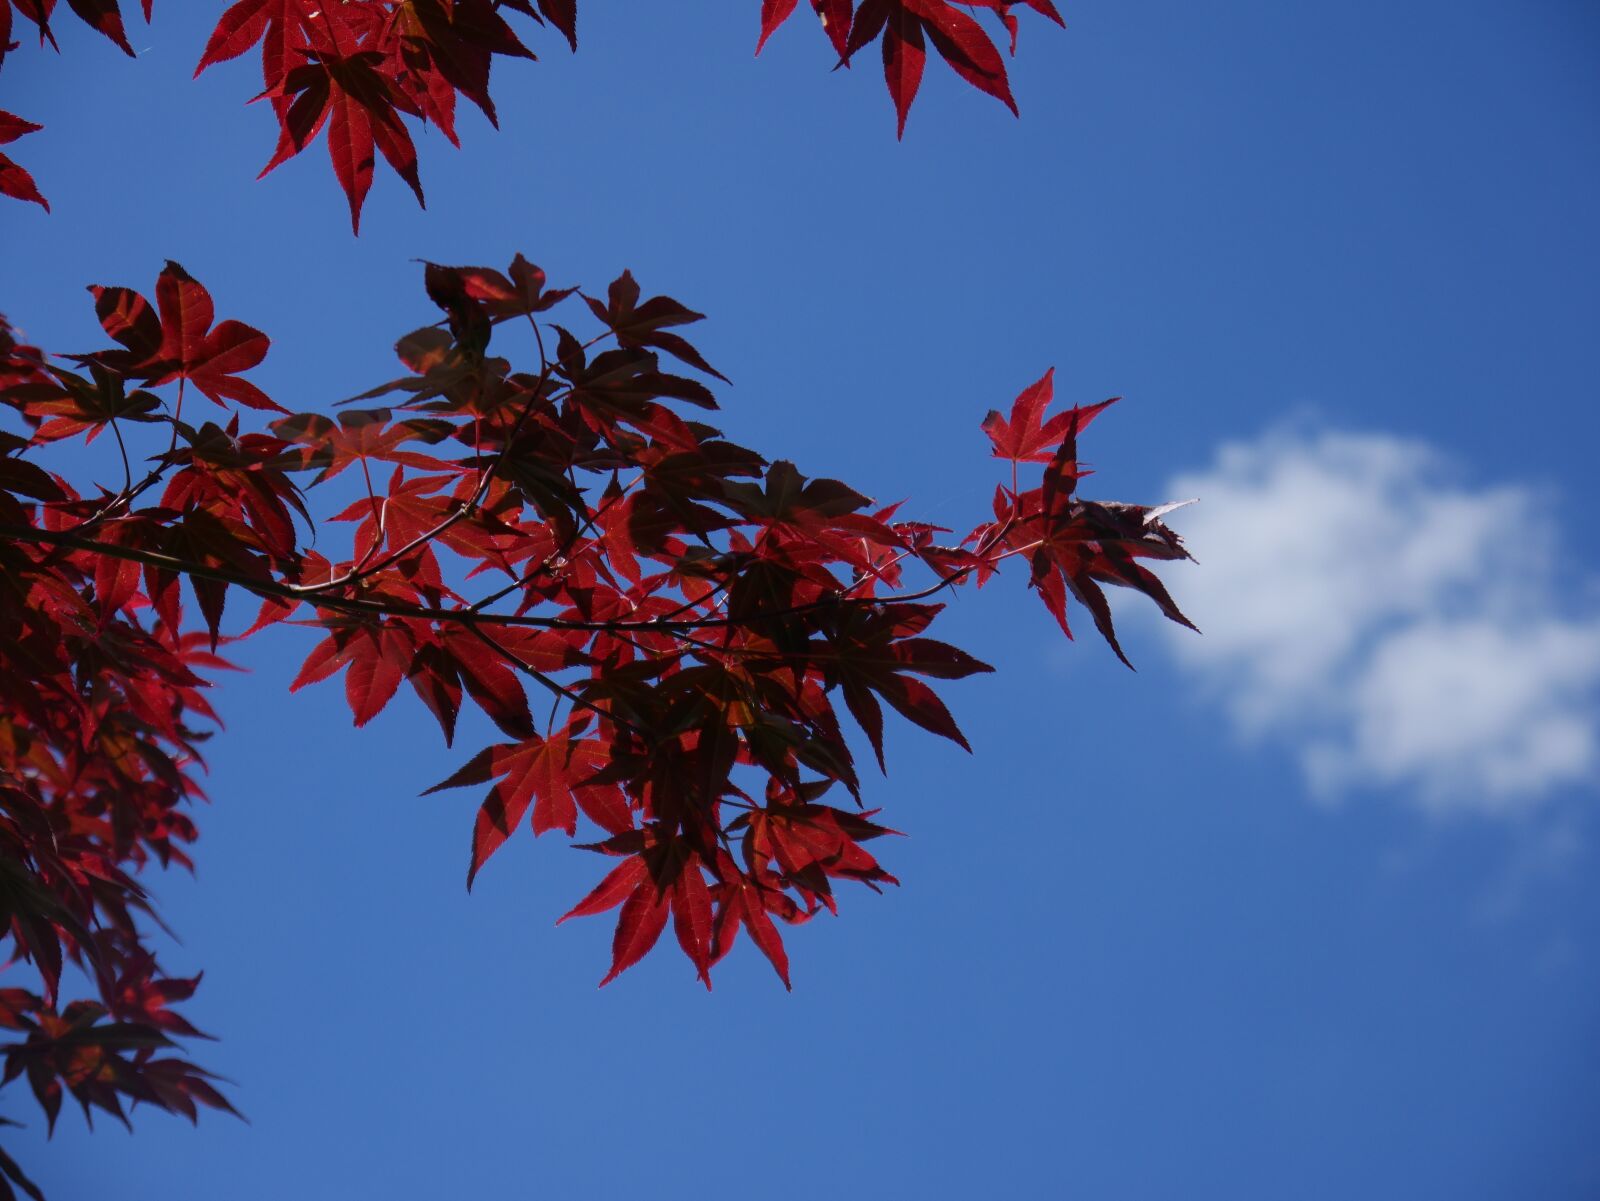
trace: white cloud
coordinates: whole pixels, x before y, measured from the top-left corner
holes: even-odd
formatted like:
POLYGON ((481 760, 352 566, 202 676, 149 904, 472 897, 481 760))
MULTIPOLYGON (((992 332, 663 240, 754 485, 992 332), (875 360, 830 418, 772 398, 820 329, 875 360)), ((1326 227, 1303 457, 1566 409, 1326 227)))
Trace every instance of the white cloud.
POLYGON ((1466 482, 1426 445, 1385 435, 1278 431, 1253 442, 1225 444, 1209 468, 1171 481, 1169 495, 1201 498, 1176 521, 1202 566, 1185 573, 1176 594, 1205 636, 1175 630, 1173 650, 1246 738, 1285 741, 1297 752, 1313 790, 1326 797, 1360 786, 1393 787, 1434 811, 1517 812, 1558 786, 1595 783, 1600 770, 1600 617, 1566 613, 1555 581, 1555 506, 1532 489, 1466 482))

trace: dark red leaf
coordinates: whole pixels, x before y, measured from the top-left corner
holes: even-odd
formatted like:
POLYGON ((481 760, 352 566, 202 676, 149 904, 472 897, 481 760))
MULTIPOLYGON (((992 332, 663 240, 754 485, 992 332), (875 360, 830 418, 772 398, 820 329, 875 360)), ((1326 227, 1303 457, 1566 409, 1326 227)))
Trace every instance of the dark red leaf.
POLYGON ((921 23, 916 14, 904 7, 895 7, 888 16, 883 34, 882 51, 886 82, 897 111, 897 137, 903 137, 906 118, 921 82, 926 56, 921 23))
POLYGON ((223 13, 210 37, 194 73, 197 78, 209 65, 232 59, 246 52, 258 42, 266 32, 270 20, 282 18, 287 0, 239 0, 223 13))
POLYGON ((576 16, 576 0, 538 0, 539 11, 568 40, 570 49, 575 53, 577 49, 576 16))
MULTIPOLYGON (((68 0, 69 6, 83 21, 112 41, 130 57, 135 55, 127 40, 117 0, 68 0)), ((148 21, 148 10, 145 17, 148 21)))
POLYGON ((979 90, 1000 100, 1015 114, 1018 110, 1010 91, 1003 57, 972 16, 947 0, 905 0, 922 20, 927 36, 939 53, 961 78, 979 90))
MULTIPOLYGON (((8 157, 0 153, 0 194, 41 205, 48 213, 49 203, 39 192, 31 175, 8 157)), ((6 144, 26 134, 38 131, 43 127, 0 110, 0 144, 6 144)), ((3 55, 4 38, 0 36, 0 55, 3 55)), ((4 6, 5 0, 0 0, 0 7, 4 6)))

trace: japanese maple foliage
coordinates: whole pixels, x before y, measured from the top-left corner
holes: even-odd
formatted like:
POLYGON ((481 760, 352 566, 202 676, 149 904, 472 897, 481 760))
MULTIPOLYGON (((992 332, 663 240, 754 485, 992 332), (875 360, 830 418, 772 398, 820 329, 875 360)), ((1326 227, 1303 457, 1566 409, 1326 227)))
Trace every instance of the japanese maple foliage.
MULTIPOLYGON (((536 59, 505 13, 553 30, 577 51, 577 0, 238 0, 223 11, 201 54, 194 75, 259 48, 263 88, 253 99, 268 102, 278 124, 277 144, 261 172, 262 177, 306 149, 325 131, 329 157, 357 233, 379 155, 424 204, 417 151, 405 119, 435 126, 457 147, 457 101, 465 99, 498 125, 489 79, 494 58, 536 59)), ((1061 15, 1050 0, 808 0, 841 67, 878 41, 900 136, 922 80, 928 45, 968 84, 1017 111, 1001 50, 971 10, 989 10, 1014 56, 1018 31, 1016 8, 1029 8, 1061 25, 1061 15)), ((12 30, 31 22, 41 43, 56 43, 49 23, 56 0, 0 0, 0 67, 12 47, 12 30)), ((132 56, 117 0, 68 0, 77 16, 132 56)), ((0 154, 0 194, 48 206, 28 173, 0 154)), ((799 0, 761 0, 758 50, 795 13, 799 0)), ((0 112, 0 145, 41 127, 0 112)), ((150 21, 152 0, 141 0, 144 18, 150 21)))
POLYGON ((25 1072, 53 1118, 63 1086, 83 1103, 119 1113, 118 1095, 181 1110, 225 1103, 198 1069, 154 1050, 193 1030, 169 1010, 194 984, 165 978, 141 940, 149 905, 134 876, 150 860, 186 864, 207 681, 219 644, 288 623, 318 631, 293 688, 340 678, 355 725, 364 725, 407 689, 434 715, 448 744, 463 704, 476 705, 503 734, 434 788, 487 787, 469 841, 468 884, 519 826, 566 833, 615 864, 566 917, 618 911, 608 982, 651 949, 668 926, 702 982, 744 931, 788 985, 782 928, 837 908, 836 882, 894 883, 865 844, 889 831, 866 810, 848 723, 884 765, 885 710, 964 747, 962 731, 932 685, 991 668, 929 633, 944 589, 990 578, 1013 556, 1064 629, 1070 593, 1117 647, 1102 584, 1133 588, 1185 621, 1144 561, 1186 557, 1158 511, 1079 498, 1078 436, 1109 402, 1049 415, 1050 374, 982 423, 997 456, 1011 465, 988 518, 955 542, 836 480, 814 478, 727 440, 712 425, 714 368, 679 331, 701 315, 623 274, 601 295, 547 286, 544 273, 519 255, 506 271, 427 265, 424 284, 443 318, 396 343, 405 373, 330 415, 287 412, 241 376, 266 355, 267 336, 233 318, 217 322, 210 293, 174 262, 159 273, 152 301, 125 286, 89 289, 111 348, 52 359, 6 335, 0 348, 0 397, 22 425, 0 443, 0 546, 8 599, 0 614, 0 758, 11 938, 44 978, 41 995, 7 989, 0 1017, 29 1038, 5 1049, 8 1078, 25 1072), (33 461, 43 445, 109 433, 122 453, 122 486, 88 491, 33 461), (327 519, 350 530, 341 556, 310 550, 340 541, 312 517, 318 486, 354 467, 363 494, 327 519), (99 998, 58 1007, 63 961, 95 983, 99 998), (221 627, 229 593, 258 598, 255 620, 230 636, 221 627), (152 470, 133 471, 135 426, 155 437, 152 470), (94 1047, 96 1071, 80 1073, 81 1045, 94 1047), (1041 462, 1042 478, 1025 488, 1018 471, 1041 462))
MULTIPOLYGON (((168 977, 146 945, 153 910, 136 874, 150 862, 185 865, 196 830, 185 804, 203 796, 195 779, 203 722, 214 719, 199 671, 224 667, 205 635, 164 623, 147 599, 160 591, 141 580, 139 563, 68 558, 6 537, 0 545, 0 922, 12 942, 11 957, 33 962, 40 988, 0 987, 0 1025, 25 1037, 0 1047, 6 1083, 24 1075, 52 1125, 68 1092, 88 1114, 96 1107, 125 1121, 124 1100, 196 1116, 196 1104, 232 1109, 204 1072, 177 1053, 174 1038, 200 1034, 170 1007, 192 994, 199 980, 168 977), (63 1002, 63 971, 68 963, 94 988, 94 997, 63 1002)), ((92 436, 113 419, 140 421, 158 404, 155 395, 123 389, 118 369, 91 364, 86 375, 50 368, 39 351, 19 344, 0 319, 0 389, 11 407, 38 406, 24 422, 34 436, 0 431, 0 522, 55 528, 102 524, 71 503, 71 487, 25 458, 30 447, 67 436, 92 436)), ((0 1157, 0 1196, 12 1195, 4 1177, 36 1196, 14 1164, 0 1157)), ((131 531, 107 521, 104 535, 121 540, 131 531)))
MULTIPOLYGON (((1030 8, 1062 26, 1065 22, 1051 0, 860 0, 809 0, 842 64, 848 65, 853 56, 875 41, 880 42, 886 84, 896 109, 899 135, 903 136, 907 115, 921 84, 929 45, 965 82, 1004 103, 1015 115, 1017 111, 1001 51, 970 10, 985 9, 995 13, 1009 41, 1009 52, 1015 55, 1019 25, 1013 9, 1030 8)), ((793 15, 799 0, 763 0, 758 53, 769 37, 793 15)))
MULTIPOLYGON (((453 745, 463 705, 479 709, 499 733, 428 792, 473 787, 481 796, 464 857, 467 887, 519 828, 561 832, 602 859, 595 886, 559 919, 615 913, 607 984, 671 934, 704 985, 743 933, 789 985, 784 929, 838 908, 839 882, 898 883, 867 845, 893 832, 868 808, 857 753, 886 770, 885 723, 897 718, 968 748, 937 686, 992 669, 931 633, 945 590, 988 582, 1012 557, 1068 636, 1070 596, 1122 659, 1104 585, 1143 592, 1172 620, 1188 624, 1147 562, 1188 557, 1158 509, 1083 499, 1079 438, 1111 401, 1053 412, 1050 372, 981 424, 1005 470, 988 513, 962 537, 730 441, 711 423, 725 379, 684 334, 702 315, 622 274, 602 292, 555 286, 520 254, 506 270, 426 265, 422 285, 440 317, 395 344, 404 374, 326 413, 289 411, 248 377, 271 349, 266 333, 218 310, 208 289, 171 261, 148 290, 97 284, 88 293, 109 347, 47 356, 0 319, 0 552, 0 936, 33 973, 0 989, 0 1085, 24 1078, 53 1126, 65 1098, 122 1119, 139 1103, 189 1116, 233 1106, 181 1044, 204 1036, 179 1012, 201 979, 169 975, 151 945, 158 920, 143 882, 146 867, 189 866, 203 746, 217 720, 207 696, 226 644, 250 637, 299 641, 305 657, 291 690, 337 681, 358 727, 409 691, 453 745), (121 484, 90 485, 74 475, 70 448, 103 439, 120 464, 121 484)), ((534 58, 521 37, 542 24, 577 49, 576 0, 241 0, 222 12, 195 73, 260 48, 265 99, 280 129, 268 172, 323 133, 356 229, 379 155, 423 198, 410 121, 435 124, 455 143, 458 97, 496 119, 489 87, 493 58, 534 58)), ((931 46, 964 80, 1015 110, 1001 50, 973 14, 986 9, 1014 53, 1019 5, 1060 23, 1050 0, 809 0, 840 66, 877 40, 902 133, 931 46)), ((53 45, 54 0, 0 0, 0 65, 24 28, 53 45)), ((67 0, 73 13, 131 55, 118 0, 67 0)), ((0 193, 49 207, 26 170, 0 155, 0 193)), ((800 8, 796 0, 763 0, 757 49, 800 8)), ((0 1199, 39 1191, 0 1150, 0 1199)), ((0 145, 39 128, 0 112, 0 145)))

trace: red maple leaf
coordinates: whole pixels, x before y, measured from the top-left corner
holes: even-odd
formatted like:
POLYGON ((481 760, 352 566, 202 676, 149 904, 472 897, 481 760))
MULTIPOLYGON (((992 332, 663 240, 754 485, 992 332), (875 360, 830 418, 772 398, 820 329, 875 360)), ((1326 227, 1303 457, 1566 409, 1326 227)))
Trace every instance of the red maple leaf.
POLYGON ((380 70, 384 57, 376 52, 360 51, 349 55, 317 54, 314 60, 289 70, 280 86, 267 94, 287 102, 276 153, 260 173, 259 179, 305 149, 327 123, 329 157, 349 203, 353 231, 358 233, 361 211, 373 179, 376 152, 380 152, 426 207, 419 177, 416 149, 398 113, 413 107, 380 70))
MULTIPOLYGON (((49 203, 38 190, 31 175, 4 154, 0 154, 0 194, 39 204, 48 212, 49 203)), ((41 130, 41 126, 0 110, 0 145, 8 144, 23 136, 41 130)), ((0 58, 6 41, 4 31, 0 31, 0 58)), ((9 12, 5 7, 7 0, 0 0, 0 11, 9 12)))
POLYGON ((680 945, 707 989, 711 988, 710 969, 716 959, 713 890, 706 884, 701 859, 680 840, 664 837, 658 828, 631 831, 589 848, 627 855, 597 886, 558 920, 558 925, 572 917, 596 915, 622 905, 614 932, 612 964, 599 986, 604 987, 649 952, 661 936, 670 915, 680 945))
POLYGON ((991 410, 980 424, 994 445, 993 457, 1020 462, 1049 462, 1064 439, 1073 438, 1086 429, 1096 416, 1120 398, 1112 398, 1087 407, 1078 406, 1044 421, 1043 414, 1053 397, 1053 367, 1043 377, 1022 391, 1014 402, 1009 419, 1005 418, 997 411, 991 410))
MULTIPOLYGON (((931 42, 941 57, 965 82, 1003 102, 1013 113, 1017 112, 1001 53, 973 17, 950 0, 863 0, 853 19, 843 54, 846 60, 881 36, 886 83, 897 110, 899 134, 903 135, 905 119, 919 87, 926 55, 925 42, 931 42)), ((984 4, 997 10, 998 4, 984 4)))
POLYGON ((607 763, 607 744, 595 738, 574 738, 565 732, 544 739, 534 735, 520 742, 489 746, 447 779, 427 790, 424 794, 499 779, 482 804, 474 828, 468 887, 489 857, 503 845, 532 805, 532 826, 535 836, 553 828, 574 834, 579 808, 600 826, 615 833, 633 826, 627 805, 616 785, 590 782, 607 763))
MULTIPOLYGON (((843 58, 852 18, 852 0, 809 0, 818 17, 823 30, 839 55, 843 58)), ((768 39, 791 16, 799 0, 762 0, 760 23, 761 27, 756 51, 758 55, 768 39)))
POLYGON ((250 408, 287 412, 239 374, 263 361, 271 342, 260 330, 235 320, 224 320, 213 327, 214 307, 210 293, 177 263, 169 260, 157 281, 155 308, 143 295, 128 288, 91 286, 102 328, 124 349, 77 357, 156 386, 181 379, 190 381, 206 396, 221 406, 229 399, 250 408))
POLYGON ((662 350, 706 373, 728 382, 725 377, 708 363, 692 345, 679 335, 664 332, 666 327, 689 324, 703 319, 703 315, 687 308, 668 296, 657 296, 640 303, 641 290, 630 271, 625 271, 609 287, 606 305, 588 295, 584 297, 594 315, 614 332, 618 345, 625 349, 652 347, 662 350))

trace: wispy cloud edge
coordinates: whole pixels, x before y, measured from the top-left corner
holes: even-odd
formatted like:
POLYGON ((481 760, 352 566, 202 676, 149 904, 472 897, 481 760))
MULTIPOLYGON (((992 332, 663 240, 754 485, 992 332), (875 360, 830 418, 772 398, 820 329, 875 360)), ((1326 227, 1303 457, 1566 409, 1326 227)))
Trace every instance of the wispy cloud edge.
POLYGON ((1600 614, 1574 612, 1573 593, 1587 582, 1562 580, 1556 505, 1535 486, 1481 482, 1423 442, 1381 433, 1349 433, 1300 427, 1221 445, 1209 467, 1173 478, 1166 494, 1202 498, 1178 523, 1202 567, 1185 575, 1182 603, 1206 636, 1175 636, 1170 643, 1179 664, 1222 709, 1243 739, 1280 742, 1297 755, 1313 793, 1328 799, 1368 786, 1390 790, 1433 812, 1519 813, 1558 788, 1594 782, 1600 765, 1600 614))

